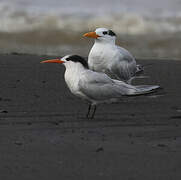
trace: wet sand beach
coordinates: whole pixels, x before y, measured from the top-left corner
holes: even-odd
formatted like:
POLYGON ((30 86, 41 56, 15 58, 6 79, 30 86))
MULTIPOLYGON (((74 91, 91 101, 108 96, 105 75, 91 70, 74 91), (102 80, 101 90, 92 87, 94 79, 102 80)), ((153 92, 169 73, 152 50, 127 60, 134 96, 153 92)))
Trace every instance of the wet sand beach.
POLYGON ((112 180, 181 180, 181 71, 181 61, 167 60, 139 60, 137 61, 145 66, 145 75, 151 77, 146 79, 139 79, 134 82, 136 84, 158 84, 163 88, 155 93, 148 95, 126 98, 119 103, 111 104, 105 104, 98 106, 95 119, 89 120, 84 117, 87 111, 87 104, 70 93, 64 81, 63 75, 65 70, 63 66, 55 64, 40 64, 39 62, 51 57, 44 56, 22 55, 15 54, 13 55, 0 55, 0 179, 5 180, 17 179, 22 180, 51 179, 56 180, 60 179, 65 180, 112 180))

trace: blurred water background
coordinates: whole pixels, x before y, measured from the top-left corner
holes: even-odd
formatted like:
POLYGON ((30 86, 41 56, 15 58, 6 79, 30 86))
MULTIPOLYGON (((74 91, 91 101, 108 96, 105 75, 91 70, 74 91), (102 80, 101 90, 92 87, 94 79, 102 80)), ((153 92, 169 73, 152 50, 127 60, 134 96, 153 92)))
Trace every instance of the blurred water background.
POLYGON ((93 40, 84 38, 82 36, 85 32, 94 30, 98 27, 105 27, 113 30, 117 35, 117 44, 118 44, 128 49, 133 53, 135 57, 144 59, 145 58, 181 59, 181 0, 96 0, 44 0, 0 0, 0 53, 20 53, 56 55, 63 55, 72 53, 87 56, 90 49, 93 43, 93 40))

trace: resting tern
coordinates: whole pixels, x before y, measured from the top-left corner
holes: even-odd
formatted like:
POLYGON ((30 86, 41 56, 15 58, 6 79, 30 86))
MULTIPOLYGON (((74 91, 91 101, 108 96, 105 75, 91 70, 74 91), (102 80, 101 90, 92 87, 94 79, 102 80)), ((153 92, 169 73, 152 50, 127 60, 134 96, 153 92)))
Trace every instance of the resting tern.
POLYGON ((64 65, 66 69, 64 75, 65 81, 68 87, 72 93, 76 96, 85 100, 89 102, 89 106, 87 116, 88 119, 92 105, 94 108, 91 118, 93 118, 96 110, 96 105, 98 104, 115 102, 120 100, 122 96, 128 96, 145 94, 149 93, 158 88, 160 87, 156 85, 147 85, 135 86, 127 84, 125 82, 117 80, 112 79, 107 75, 105 73, 92 71, 93 70, 88 69, 88 65, 87 61, 83 58, 77 55, 67 55, 60 59, 47 60, 40 62, 43 63, 57 63, 62 64, 64 65))
POLYGON ((83 35, 85 37, 90 37, 95 39, 95 42, 89 54, 88 59, 89 68, 94 71, 103 72, 107 74, 112 78, 115 78, 121 80, 130 84, 132 79, 134 79, 135 75, 143 71, 143 67, 141 65, 137 65, 135 59, 130 52, 123 48, 116 45, 115 42, 116 38, 116 34, 111 30, 109 30, 105 28, 98 28, 93 32, 89 32, 83 35))

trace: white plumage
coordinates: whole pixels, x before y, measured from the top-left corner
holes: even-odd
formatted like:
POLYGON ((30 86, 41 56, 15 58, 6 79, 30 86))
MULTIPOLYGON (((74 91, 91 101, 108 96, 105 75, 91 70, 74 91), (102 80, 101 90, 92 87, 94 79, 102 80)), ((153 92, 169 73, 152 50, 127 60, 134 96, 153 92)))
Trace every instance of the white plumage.
POLYGON ((90 106, 89 107, 88 116, 89 112, 92 105, 95 107, 94 110, 92 117, 94 116, 96 105, 102 103, 109 103, 114 101, 118 101, 120 100, 122 96, 128 96, 144 94, 152 92, 155 89, 159 88, 159 86, 146 85, 142 86, 135 86, 127 84, 125 82, 117 80, 112 79, 104 73, 100 72, 95 72, 89 69, 88 70, 88 65, 86 61, 81 57, 76 55, 67 55, 60 60, 60 59, 43 61, 43 63, 51 62, 62 63, 64 64, 66 69, 64 75, 66 84, 70 90, 74 95, 79 97, 89 102, 90 106))
POLYGON ((90 37, 95 38, 95 42, 89 54, 88 59, 89 68, 94 71, 103 72, 104 72, 110 76, 111 78, 115 78, 131 84, 131 80, 135 77, 137 73, 143 70, 140 65, 137 65, 135 59, 130 52, 129 52, 125 49, 116 45, 115 42, 116 36, 114 32, 105 28, 99 28, 94 32, 90 32, 83 35, 86 37, 90 37))

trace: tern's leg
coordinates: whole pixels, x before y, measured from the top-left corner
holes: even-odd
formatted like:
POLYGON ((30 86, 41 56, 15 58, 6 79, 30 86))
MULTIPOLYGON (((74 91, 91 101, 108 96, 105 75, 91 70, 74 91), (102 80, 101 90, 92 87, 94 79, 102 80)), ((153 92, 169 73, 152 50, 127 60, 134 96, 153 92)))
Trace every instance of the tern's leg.
POLYGON ((91 108, 91 104, 89 104, 88 110, 86 116, 88 119, 89 117, 89 116, 91 108))
POLYGON ((92 114, 91 119, 93 119, 97 108, 95 104, 94 107, 94 109, 92 114))

